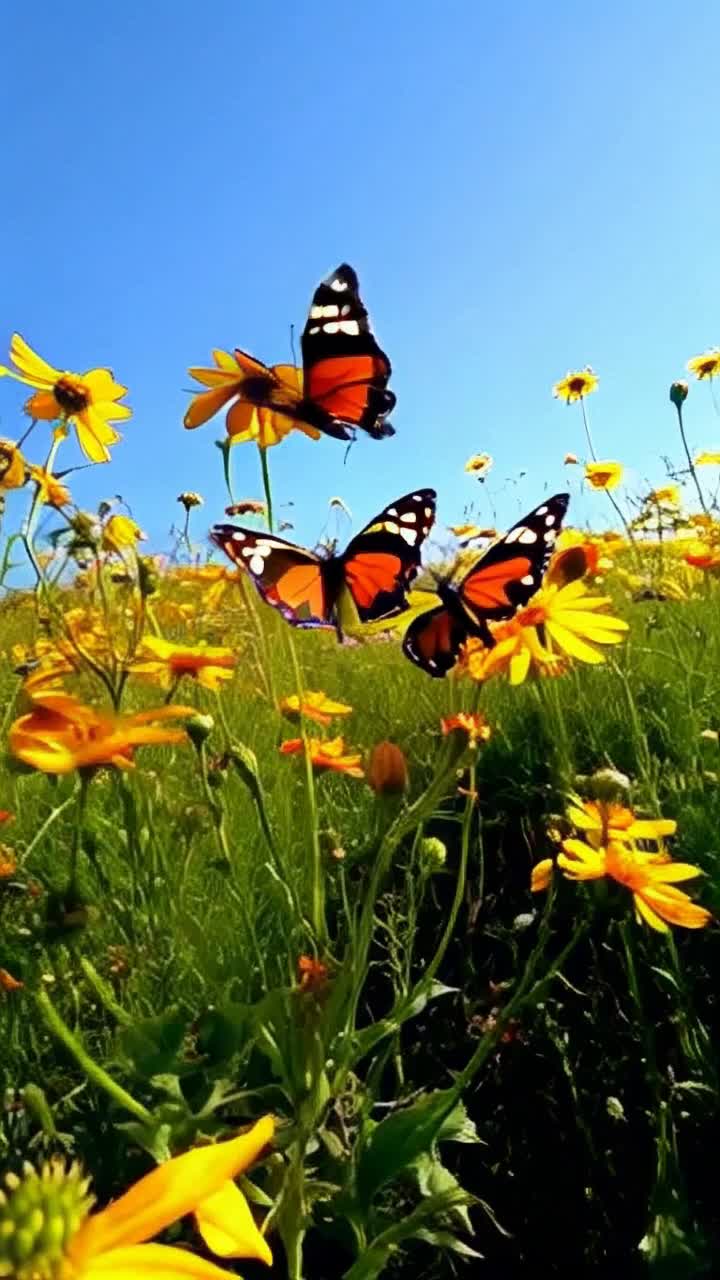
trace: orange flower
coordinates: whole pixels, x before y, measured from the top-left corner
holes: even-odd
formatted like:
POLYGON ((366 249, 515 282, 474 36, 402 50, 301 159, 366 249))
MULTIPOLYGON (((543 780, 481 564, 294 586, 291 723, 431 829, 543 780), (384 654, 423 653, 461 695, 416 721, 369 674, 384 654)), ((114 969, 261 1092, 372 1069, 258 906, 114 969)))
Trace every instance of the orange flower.
POLYGON ((637 919, 644 921, 658 932, 669 932, 668 923, 688 928, 702 928, 711 921, 711 913, 693 902, 685 892, 676 888, 674 884, 702 875, 701 870, 693 865, 669 861, 658 862, 626 845, 611 841, 607 847, 594 848, 580 840, 572 839, 563 841, 563 850, 558 856, 558 864, 568 879, 583 881, 608 877, 623 885, 632 893, 637 919))
POLYGON ((24 984, 21 980, 17 979, 6 969, 0 967, 0 988, 6 992, 13 992, 23 988, 24 984))
POLYGON ((41 503, 54 507, 60 508, 71 503, 72 499, 70 491, 58 478, 41 466, 30 464, 29 469, 30 478, 38 485, 38 496, 41 503))
POLYGON ((0 439, 0 492, 22 487, 26 480, 26 464, 22 454, 15 443, 6 439, 0 439))
POLYGON ((49 689, 34 695, 32 711, 15 720, 9 732, 9 747, 12 754, 27 765, 50 774, 66 774, 78 769, 111 765, 125 770, 133 767, 132 755, 136 747, 143 745, 173 745, 187 742, 185 729, 160 726, 157 721, 187 719, 195 713, 193 707, 169 706, 128 715, 116 715, 84 705, 61 689, 49 689))
POLYGON ((36 393, 25 403, 25 410, 33 419, 53 422, 59 420, 74 425, 81 449, 92 462, 105 462, 110 460, 109 446, 118 442, 122 438, 110 423, 131 418, 131 408, 118 403, 127 393, 127 388, 115 382, 112 371, 106 368, 97 368, 82 374, 61 371, 49 365, 17 333, 12 336, 10 354, 15 370, 0 366, 0 375, 7 375, 36 389, 36 393))
POLYGON ((227 405, 231 405, 226 416, 226 430, 233 444, 255 440, 262 449, 277 444, 294 428, 317 440, 321 433, 301 420, 297 415, 302 399, 302 370, 286 365, 269 367, 238 349, 233 354, 217 349, 213 353, 215 368, 194 367, 189 370, 192 377, 209 389, 194 396, 184 419, 185 428, 192 429, 204 424, 227 405), (266 407, 269 401, 274 408, 266 407))
POLYGON ((542 860, 532 868, 530 889, 533 893, 547 890, 551 882, 554 868, 553 860, 550 857, 542 860))
POLYGON ((303 954, 299 956, 297 964, 300 990, 316 993, 326 986, 328 978, 328 969, 326 965, 311 956, 303 954))
POLYGON ((639 819, 632 809, 618 803, 600 800, 582 801, 575 798, 567 810, 567 817, 592 847, 598 849, 612 843, 635 845, 637 841, 651 842, 662 848, 664 839, 675 834, 677 827, 675 820, 661 818, 653 819, 639 819))
POLYGON ((407 762, 402 750, 395 744, 386 740, 375 745, 371 754, 367 772, 367 782, 377 794, 400 794, 407 789, 409 782, 407 762))
POLYGON ((486 719, 482 713, 473 713, 461 712, 441 719, 441 727, 444 735, 454 732, 458 732, 466 737, 468 746, 472 749, 476 748, 479 742, 487 742, 491 736, 492 730, 486 719))
POLYGON ((307 690, 303 693, 302 702, 297 694, 290 695, 282 699, 279 704, 279 709, 288 719, 297 720, 302 716, 324 726, 329 725, 333 717, 346 716, 352 713, 352 706, 330 700, 324 692, 307 690))
POLYGON ((144 636, 138 658, 130 664, 129 669, 133 674, 144 676, 166 688, 172 687, 181 677, 188 676, 194 678, 200 684, 213 690, 219 689, 223 681, 231 680, 237 658, 229 648, 205 645, 194 646, 174 644, 158 636, 144 636))
POLYGON ((266 509, 266 505, 263 501, 248 499, 244 499, 230 505, 225 508, 225 514, 230 517, 249 514, 264 516, 266 509))
MULTIPOLYGON (((307 740, 307 752, 314 768, 342 773, 351 777, 360 778, 364 776, 360 754, 346 754, 344 741, 342 737, 331 739, 321 739, 311 738, 307 740)), ((282 743, 279 749, 281 754, 286 755, 301 753, 304 748, 303 739, 295 738, 282 743)))
POLYGON ((0 812, 0 826, 5 824, 14 821, 15 815, 10 811, 2 809, 0 812))
POLYGON ((0 844, 0 880, 10 879, 17 872, 17 861, 13 850, 9 845, 0 844))

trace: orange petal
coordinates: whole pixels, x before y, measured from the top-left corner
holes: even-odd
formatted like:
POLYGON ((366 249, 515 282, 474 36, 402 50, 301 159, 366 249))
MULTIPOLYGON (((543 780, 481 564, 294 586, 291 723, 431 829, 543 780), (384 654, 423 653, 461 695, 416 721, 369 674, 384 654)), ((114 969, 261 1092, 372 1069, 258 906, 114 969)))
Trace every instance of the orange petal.
POLYGON ((236 393, 236 386, 232 384, 215 387, 211 390, 201 393, 193 398, 184 418, 184 426, 188 429, 193 429, 204 424, 216 415, 236 393))
POLYGON ((62 411, 53 393, 49 391, 38 391, 25 402, 24 409, 28 415, 38 420, 47 421, 53 421, 61 417, 62 411))
POLYGON ((228 1181, 221 1189, 202 1203, 196 1211, 197 1226, 208 1248, 219 1256, 257 1259, 271 1266, 273 1260, 270 1248, 256 1225, 246 1199, 234 1182, 228 1181))
POLYGON ((228 436, 235 437, 246 435, 254 438, 259 433, 257 411, 254 405, 241 399, 231 406, 226 417, 226 429, 228 436))

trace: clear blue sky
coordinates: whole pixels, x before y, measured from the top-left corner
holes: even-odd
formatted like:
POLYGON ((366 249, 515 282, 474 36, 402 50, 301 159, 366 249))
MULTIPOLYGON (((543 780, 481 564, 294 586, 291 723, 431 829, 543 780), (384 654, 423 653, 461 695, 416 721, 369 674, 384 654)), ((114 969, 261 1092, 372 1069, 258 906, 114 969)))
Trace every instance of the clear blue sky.
MULTIPOLYGON (((720 104, 717 43, 708 7, 663 0, 491 5, 478 0, 406 3, 254 0, 163 0, 112 5, 38 2, 5 9, 0 87, 5 125, 1 160, 2 349, 15 328, 52 362, 73 370, 108 364, 129 388, 134 415, 109 467, 80 472, 73 487, 86 506, 116 492, 126 497, 157 548, 165 545, 180 489, 197 488, 207 499, 196 532, 221 516, 225 500, 215 440, 223 434, 222 418, 193 433, 182 430, 188 364, 207 362, 211 347, 243 345, 271 363, 289 358, 289 323, 301 327, 314 283, 342 259, 355 265, 380 340, 393 360, 397 436, 380 444, 362 438, 344 467, 342 444, 294 436, 270 455, 277 502, 295 499, 296 535, 312 542, 325 522, 328 497, 340 493, 360 522, 410 487, 436 485, 442 520, 457 521, 478 487, 461 469, 469 453, 488 450, 497 460, 488 490, 506 521, 568 482, 563 453, 584 449, 579 413, 552 400, 549 387, 570 368, 591 364, 601 377, 601 390, 589 403, 600 456, 620 458, 633 468, 636 482, 662 479, 661 452, 679 453, 667 388, 690 356, 720 341, 717 124, 720 104), (519 487, 504 482, 527 471, 519 487)), ((720 445, 720 422, 702 385, 687 404, 689 432, 698 448, 720 445)), ((256 452, 245 446, 233 452, 239 494, 261 496, 256 452)), ((0 432, 17 436, 22 389, 0 382, 0 432)), ((602 494, 575 505, 575 516, 606 510, 602 494)))

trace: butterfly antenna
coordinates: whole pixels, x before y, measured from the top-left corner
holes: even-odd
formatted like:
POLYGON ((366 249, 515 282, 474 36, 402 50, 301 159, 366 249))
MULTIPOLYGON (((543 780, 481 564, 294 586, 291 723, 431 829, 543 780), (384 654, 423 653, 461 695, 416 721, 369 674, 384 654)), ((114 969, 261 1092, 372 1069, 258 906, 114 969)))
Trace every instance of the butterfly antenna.
POLYGON ((297 355, 295 339, 295 327, 294 323, 290 323, 290 345, 293 363, 294 367, 298 367, 297 362, 297 355))
POLYGON ((355 442, 355 436, 349 442, 345 451, 343 463, 344 467, 347 463, 348 459, 351 449, 355 442))

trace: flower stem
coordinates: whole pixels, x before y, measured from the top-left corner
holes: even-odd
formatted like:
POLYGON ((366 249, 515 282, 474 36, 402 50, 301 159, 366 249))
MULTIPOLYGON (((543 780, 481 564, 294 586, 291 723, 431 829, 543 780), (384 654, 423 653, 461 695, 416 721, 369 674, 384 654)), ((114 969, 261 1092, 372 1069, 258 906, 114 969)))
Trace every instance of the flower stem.
MULTIPOLYGON (((312 895, 311 918, 316 939, 319 944, 326 939, 325 898, 322 855, 319 836, 317 801, 312 763, 310 757, 305 719, 301 711, 300 720, 300 730, 303 743, 303 752, 305 768, 309 832, 312 851, 312 895)), ((288 639, 300 709, 302 708, 304 696, 303 681, 293 639, 290 633, 288 639)))
POLYGON ((676 406, 680 434, 688 465, 688 469, 693 479, 697 491, 699 502, 704 513, 708 514, 707 508, 689 447, 685 432, 682 411, 682 406, 679 402, 676 406))
POLYGON ((589 449, 593 461, 597 461, 597 457, 590 430, 588 416, 586 411, 585 400, 585 396, 580 396, 580 401, 583 419, 584 428, 589 449))
POLYGON ((74 834, 71 851, 69 889, 71 895, 77 893, 77 879, 79 854, 81 849, 88 790, 90 778, 85 772, 81 772, 80 777, 74 834))
POLYGON ((49 829, 57 819, 70 805, 74 803, 78 788, 74 788, 72 792, 59 804, 53 809, 43 823, 36 831, 30 843, 19 859, 21 865, 25 864, 37 846, 42 840, 49 829))
POLYGON ((266 501, 266 515, 269 532, 273 532, 273 515, 272 496, 268 464, 267 459, 267 449, 258 445, 260 455, 262 475, 264 489, 266 501))

